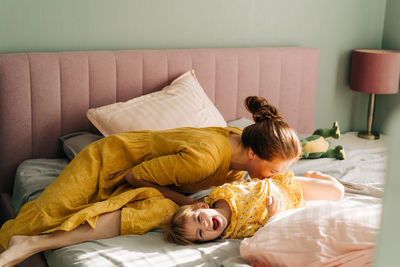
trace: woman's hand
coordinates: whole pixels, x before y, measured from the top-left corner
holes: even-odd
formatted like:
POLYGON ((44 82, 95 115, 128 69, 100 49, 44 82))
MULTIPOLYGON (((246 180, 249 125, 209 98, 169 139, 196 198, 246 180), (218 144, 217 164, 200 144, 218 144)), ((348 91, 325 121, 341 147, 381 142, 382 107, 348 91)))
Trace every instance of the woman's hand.
POLYGON ((204 202, 205 197, 200 197, 202 198, 194 199, 195 201, 195 203, 204 202))
POLYGON ((285 210, 285 206, 283 202, 277 197, 276 197, 273 195, 269 196, 268 196, 266 200, 266 205, 268 212, 268 216, 271 217, 285 210))

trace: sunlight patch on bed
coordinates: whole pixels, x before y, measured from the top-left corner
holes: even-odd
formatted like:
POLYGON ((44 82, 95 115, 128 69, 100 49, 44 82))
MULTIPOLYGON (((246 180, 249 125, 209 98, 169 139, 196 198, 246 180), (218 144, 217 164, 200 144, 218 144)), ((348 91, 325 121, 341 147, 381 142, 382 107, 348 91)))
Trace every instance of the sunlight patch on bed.
POLYGON ((46 257, 50 267, 55 266, 62 267, 65 262, 73 262, 75 266, 85 267, 88 266, 187 266, 192 266, 208 264, 213 265, 217 262, 220 264, 226 259, 239 255, 239 248, 240 240, 223 240, 191 246, 184 246, 167 243, 162 240, 162 232, 158 231, 153 231, 143 235, 120 236, 113 238, 87 242, 52 251, 46 252, 46 257))

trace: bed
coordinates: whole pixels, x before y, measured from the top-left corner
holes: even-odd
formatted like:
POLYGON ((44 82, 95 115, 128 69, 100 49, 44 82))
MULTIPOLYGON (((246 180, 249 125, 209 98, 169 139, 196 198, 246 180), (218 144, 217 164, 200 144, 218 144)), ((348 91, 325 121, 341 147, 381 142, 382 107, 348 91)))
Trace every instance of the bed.
MULTIPOLYGON (((306 136, 314 131, 315 102, 318 67, 318 49, 305 47, 257 47, 249 48, 192 49, 172 50, 139 50, 0 54, 0 132, 1 158, 0 167, 2 175, 0 180, 1 200, 1 223, 14 216, 19 207, 25 202, 35 198, 59 173, 82 146, 110 133, 99 126, 102 121, 89 116, 88 110, 99 110, 103 107, 151 95, 146 101, 154 101, 154 94, 171 87, 179 76, 190 73, 201 86, 206 96, 202 107, 211 108, 217 122, 237 127, 243 127, 250 123, 243 104, 244 98, 249 95, 261 95, 277 106, 288 123, 300 134, 306 136)), ((315 253, 315 246, 300 253, 292 235, 287 237, 286 249, 278 252, 293 263, 293 259, 286 255, 296 255, 297 263, 306 264, 299 259, 308 253, 323 255, 313 263, 316 267, 322 262, 368 262, 378 230, 385 161, 385 155, 371 154, 345 147, 349 160, 341 161, 333 159, 301 160, 292 168, 298 176, 309 170, 319 170, 338 177, 347 187, 346 199, 337 207, 329 203, 313 203, 307 208, 285 213, 275 217, 259 235, 250 240, 220 240, 210 243, 187 247, 167 243, 162 240, 162 234, 158 229, 142 235, 120 237, 84 243, 39 254, 27 259, 21 266, 130 266, 248 266, 261 260, 250 246, 264 241, 263 236, 283 231, 283 224, 290 230, 292 221, 302 221, 306 218, 315 223, 315 218, 325 218, 319 224, 330 223, 333 218, 343 218, 344 224, 335 226, 355 229, 352 238, 358 238, 356 247, 348 240, 338 249, 333 247, 335 241, 318 247, 329 247, 329 252, 315 253), (346 221, 356 210, 361 211, 350 223, 346 221), (359 238, 358 233, 366 229, 369 234, 359 238)), ((151 109, 163 108, 158 114, 165 113, 167 126, 175 126, 172 112, 185 104, 158 102, 151 109)), ((206 113, 194 126, 203 126, 212 116, 206 113)), ((268 258, 260 261, 273 263, 278 256, 270 254, 268 258)), ((137 111, 146 125, 156 115, 143 118, 137 111)), ((136 122, 132 123, 134 127, 147 127, 136 122)), ((194 197, 205 195, 205 191, 197 193, 194 197)), ((189 113, 183 109, 178 117, 189 113)), ((279 243, 277 239, 265 246, 279 243)), ((160 125, 155 119, 153 125, 160 125)), ((122 126, 130 125, 123 121, 122 126)))

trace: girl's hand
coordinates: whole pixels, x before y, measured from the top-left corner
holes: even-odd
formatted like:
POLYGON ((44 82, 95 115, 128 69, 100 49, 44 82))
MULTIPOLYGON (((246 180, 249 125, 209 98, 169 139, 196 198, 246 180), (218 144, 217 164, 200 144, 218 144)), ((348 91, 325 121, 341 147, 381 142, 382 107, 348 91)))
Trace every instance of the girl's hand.
POLYGON ((285 210, 285 206, 283 202, 278 198, 273 195, 269 196, 268 196, 266 200, 266 205, 268 212, 268 216, 271 217, 285 210))

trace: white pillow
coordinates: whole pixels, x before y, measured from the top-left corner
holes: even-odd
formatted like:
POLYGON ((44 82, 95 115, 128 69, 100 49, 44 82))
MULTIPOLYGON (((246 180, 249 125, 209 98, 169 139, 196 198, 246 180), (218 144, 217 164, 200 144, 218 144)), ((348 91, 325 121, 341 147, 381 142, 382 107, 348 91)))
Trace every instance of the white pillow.
POLYGON ((380 202, 364 203, 360 201, 347 200, 336 203, 327 201, 310 201, 307 207, 284 212, 274 216, 264 227, 257 231, 253 237, 244 239, 241 243, 240 254, 253 266, 289 266, 293 267, 312 266, 342 266, 343 263, 348 264, 343 266, 363 266, 371 264, 375 242, 379 231, 381 207, 380 202))
POLYGON ((208 127, 213 126, 226 127, 227 125, 223 117, 207 96, 198 81, 193 70, 185 73, 176 79, 168 86, 159 91, 138 97, 132 99, 126 102, 120 102, 88 110, 87 116, 91 123, 105 136, 120 132, 140 130, 159 130, 183 127, 208 127))

